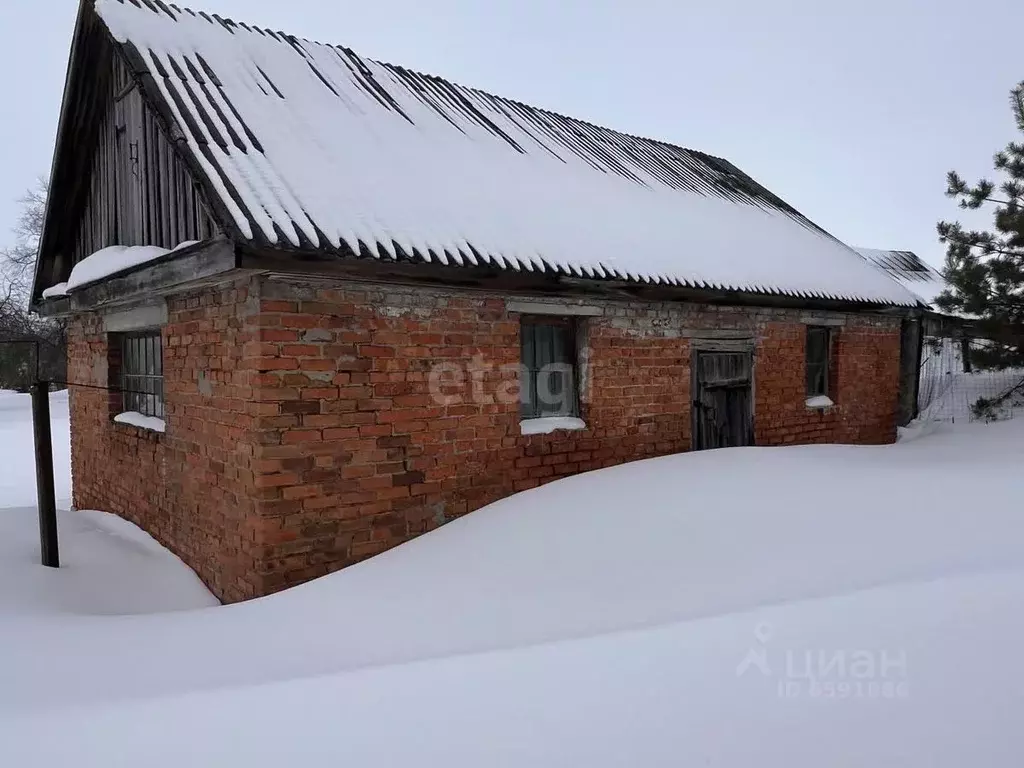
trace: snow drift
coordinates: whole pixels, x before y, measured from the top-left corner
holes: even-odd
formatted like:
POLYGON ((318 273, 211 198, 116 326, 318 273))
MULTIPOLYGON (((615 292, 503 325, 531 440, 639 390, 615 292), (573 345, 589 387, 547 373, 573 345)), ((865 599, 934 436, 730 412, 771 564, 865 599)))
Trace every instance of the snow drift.
POLYGON ((229 607, 135 616, 23 615, 6 620, 0 640, 0 761, 13 764, 280 765, 281 761, 348 761, 358 765, 585 765, 860 766, 1017 766, 1024 755, 1019 719, 1024 703, 1024 674, 1015 660, 1024 622, 1024 557, 1020 545, 1024 421, 933 428, 932 434, 888 447, 747 448, 668 457, 578 476, 503 501, 352 569, 273 597, 229 607))

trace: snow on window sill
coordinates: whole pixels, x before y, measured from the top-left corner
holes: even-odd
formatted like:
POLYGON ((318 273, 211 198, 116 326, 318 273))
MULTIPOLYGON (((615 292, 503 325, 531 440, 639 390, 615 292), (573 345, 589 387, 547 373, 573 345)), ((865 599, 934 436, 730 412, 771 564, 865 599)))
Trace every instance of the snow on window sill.
POLYGON ((135 427, 145 430, 155 432, 162 434, 166 432, 166 422, 162 419, 154 417, 149 417, 137 412, 127 412, 115 416, 114 421, 116 423, 135 427))
POLYGON ((822 395, 809 398, 806 401, 806 407, 814 409, 822 409, 831 407, 836 404, 827 396, 822 395))
POLYGON ((521 435, 550 434, 558 430, 577 431, 588 429, 586 424, 582 419, 571 417, 546 417, 540 418, 523 419, 520 423, 521 435))
POLYGON ((53 299, 66 297, 68 293, 68 283, 59 283, 43 291, 42 296, 43 299, 53 299))

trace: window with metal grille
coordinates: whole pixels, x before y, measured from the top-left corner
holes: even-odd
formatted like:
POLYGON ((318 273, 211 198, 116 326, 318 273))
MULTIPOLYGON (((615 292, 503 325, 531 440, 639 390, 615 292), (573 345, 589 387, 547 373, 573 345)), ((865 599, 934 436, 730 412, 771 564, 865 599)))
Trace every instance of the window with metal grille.
POLYGON ((575 327, 572 318, 542 317, 524 317, 521 326, 521 415, 524 419, 560 416, 578 416, 579 410, 577 387, 577 361, 575 327))
POLYGON ((137 412, 149 417, 164 418, 164 390, 161 333, 155 330, 121 335, 120 384, 122 391, 124 412, 137 412))
POLYGON ((806 347, 806 391, 808 397, 829 396, 829 371, 831 359, 831 328, 810 326, 807 328, 806 347))

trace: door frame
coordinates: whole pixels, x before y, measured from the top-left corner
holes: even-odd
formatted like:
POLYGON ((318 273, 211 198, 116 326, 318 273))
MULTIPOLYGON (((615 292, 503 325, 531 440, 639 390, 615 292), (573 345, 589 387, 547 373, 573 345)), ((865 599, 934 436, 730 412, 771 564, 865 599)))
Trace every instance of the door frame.
POLYGON ((695 405, 700 395, 699 369, 697 358, 702 353, 747 353, 750 359, 750 394, 749 413, 751 432, 751 445, 756 445, 756 370, 757 362, 755 338, 750 334, 728 338, 692 338, 690 345, 690 394, 689 403, 691 419, 690 451, 698 450, 697 443, 699 427, 697 409, 695 405))

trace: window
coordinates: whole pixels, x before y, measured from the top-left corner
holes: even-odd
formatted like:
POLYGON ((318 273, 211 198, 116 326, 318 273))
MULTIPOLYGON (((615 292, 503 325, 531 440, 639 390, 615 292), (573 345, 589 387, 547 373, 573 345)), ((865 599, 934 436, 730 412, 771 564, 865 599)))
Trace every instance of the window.
POLYGON ((161 335, 158 330, 121 335, 120 384, 122 391, 122 407, 125 412, 136 412, 148 417, 164 418, 164 396, 161 335))
POLYGON ((547 317, 529 318, 523 317, 521 329, 521 417, 527 419, 559 416, 578 417, 577 376, 575 326, 572 318, 547 317))
POLYGON ((831 359, 831 330, 826 327, 808 327, 806 342, 806 392, 808 398, 819 397, 827 397, 829 393, 829 371, 831 359))

